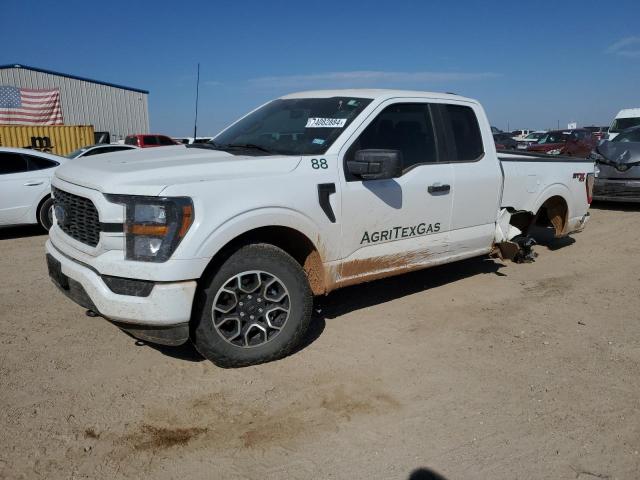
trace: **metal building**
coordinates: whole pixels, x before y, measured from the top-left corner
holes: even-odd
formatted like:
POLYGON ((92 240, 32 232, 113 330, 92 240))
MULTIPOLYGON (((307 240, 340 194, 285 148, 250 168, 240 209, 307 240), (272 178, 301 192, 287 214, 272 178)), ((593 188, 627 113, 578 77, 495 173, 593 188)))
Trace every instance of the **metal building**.
POLYGON ((93 125, 95 132, 109 132, 111 142, 122 140, 127 134, 142 133, 149 133, 148 91, 46 70, 17 64, 0 65, 0 86, 36 89, 59 89, 64 125, 93 125))

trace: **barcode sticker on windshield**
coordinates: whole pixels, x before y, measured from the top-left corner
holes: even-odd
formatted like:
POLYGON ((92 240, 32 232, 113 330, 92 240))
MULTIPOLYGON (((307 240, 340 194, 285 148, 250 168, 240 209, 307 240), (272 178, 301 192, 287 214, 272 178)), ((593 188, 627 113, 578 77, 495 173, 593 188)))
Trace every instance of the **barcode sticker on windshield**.
POLYGON ((347 119, 343 118, 309 118, 306 125, 306 128, 343 128, 346 123, 347 119))

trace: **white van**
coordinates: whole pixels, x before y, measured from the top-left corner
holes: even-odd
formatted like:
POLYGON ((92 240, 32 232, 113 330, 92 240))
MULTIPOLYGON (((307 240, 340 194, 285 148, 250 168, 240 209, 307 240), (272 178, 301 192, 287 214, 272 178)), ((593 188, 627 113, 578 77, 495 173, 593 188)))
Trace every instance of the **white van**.
POLYGON ((609 129, 608 136, 608 140, 611 140, 616 137, 619 133, 628 128, 640 125, 640 108, 632 108, 630 109, 624 109, 619 112, 614 119, 609 129))

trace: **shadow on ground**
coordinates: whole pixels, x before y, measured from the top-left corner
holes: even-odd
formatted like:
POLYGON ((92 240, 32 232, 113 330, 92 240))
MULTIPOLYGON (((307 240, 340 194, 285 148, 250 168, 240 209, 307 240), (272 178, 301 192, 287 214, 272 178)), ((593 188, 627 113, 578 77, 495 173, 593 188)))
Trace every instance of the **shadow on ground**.
POLYGON ((26 226, 22 226, 6 227, 0 228, 0 240, 4 240, 22 238, 42 235, 46 235, 46 231, 38 225, 28 225, 26 226))
POLYGON ((555 238, 555 229, 552 227, 544 227, 534 226, 529 231, 531 237, 533 237, 537 244, 545 247, 550 250, 555 251, 573 244, 577 241, 571 237, 555 238))
POLYGON ((433 470, 422 467, 424 468, 419 468, 413 471, 408 478, 408 480, 447 480, 446 478, 433 470))
POLYGON ((504 276, 499 270, 504 266, 498 261, 485 257, 479 257, 452 263, 359 285, 344 288, 331 293, 327 296, 316 299, 315 312, 321 319, 332 319, 356 310, 373 306, 420 292, 445 285, 461 279, 478 275, 489 274, 504 276))

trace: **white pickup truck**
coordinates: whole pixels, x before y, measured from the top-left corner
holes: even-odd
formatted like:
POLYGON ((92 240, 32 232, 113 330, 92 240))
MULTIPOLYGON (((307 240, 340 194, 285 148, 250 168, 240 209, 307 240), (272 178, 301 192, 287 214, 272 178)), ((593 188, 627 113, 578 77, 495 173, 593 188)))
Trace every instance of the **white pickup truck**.
POLYGON ((292 94, 267 103, 235 122, 207 144, 144 149, 74 160, 58 168, 53 181, 55 222, 46 245, 50 277, 72 300, 144 341, 175 345, 191 340, 202 355, 223 367, 242 366, 280 358, 293 350, 303 338, 311 319, 313 297, 342 287, 493 252, 509 257, 517 255, 530 226, 536 223, 555 228, 557 237, 581 230, 588 219, 594 171, 593 162, 582 159, 536 156, 527 153, 498 155, 484 111, 477 101, 450 94, 384 90, 329 90, 292 94))

